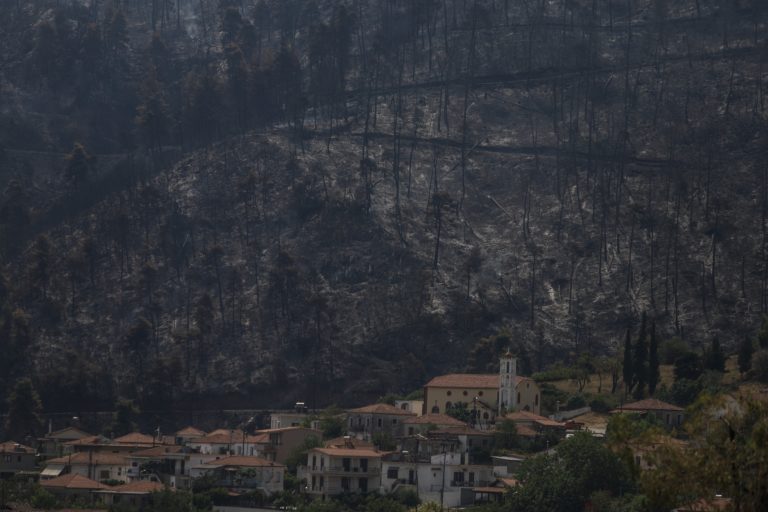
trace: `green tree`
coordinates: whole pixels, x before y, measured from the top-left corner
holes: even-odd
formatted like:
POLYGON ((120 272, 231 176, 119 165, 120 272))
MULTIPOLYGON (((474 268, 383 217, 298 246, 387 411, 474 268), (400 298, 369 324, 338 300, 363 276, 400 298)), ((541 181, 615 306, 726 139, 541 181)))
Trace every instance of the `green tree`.
POLYGON ((124 399, 119 399, 115 406, 115 411, 113 415, 113 421, 111 425, 109 434, 113 435, 117 437, 133 432, 137 429, 137 421, 140 411, 138 407, 132 400, 124 399))
POLYGON ((687 352, 676 359, 674 363, 674 377, 676 381, 680 379, 695 380, 699 378, 703 371, 703 367, 701 357, 694 352, 687 352))
POLYGON ((629 394, 632 390, 634 375, 634 369, 632 355, 631 328, 628 328, 626 334, 623 359, 623 378, 625 389, 625 395, 629 394))
POLYGON ((739 370, 743 375, 750 370, 754 351, 754 345, 752 340, 748 337, 744 337, 739 347, 738 354, 738 364, 739 370))
POLYGON ((764 316, 762 322, 760 329, 757 336, 759 345, 761 349, 768 349, 768 316, 764 316))
POLYGON ((725 372, 725 367, 726 357, 721 347, 718 337, 715 336, 712 341, 710 348, 705 352, 704 367, 707 370, 717 371, 722 373, 725 372))
POLYGON ((645 392, 645 387, 648 380, 648 352, 646 326, 646 312, 643 310, 639 335, 634 348, 634 355, 633 359, 635 388, 633 394, 635 398, 639 399, 643 397, 645 392))
POLYGON ((649 395, 654 396, 660 377, 658 347, 655 320, 651 324, 651 332, 649 352, 648 375, 648 389, 649 395))
POLYGON ((760 350, 753 355, 752 359, 751 368, 757 380, 764 383, 768 383, 768 350, 760 350))
POLYGON ((23 443, 29 438, 33 439, 41 430, 43 423, 41 418, 42 406, 39 396, 30 379, 25 378, 18 381, 12 389, 7 398, 8 410, 5 426, 6 437, 23 443))

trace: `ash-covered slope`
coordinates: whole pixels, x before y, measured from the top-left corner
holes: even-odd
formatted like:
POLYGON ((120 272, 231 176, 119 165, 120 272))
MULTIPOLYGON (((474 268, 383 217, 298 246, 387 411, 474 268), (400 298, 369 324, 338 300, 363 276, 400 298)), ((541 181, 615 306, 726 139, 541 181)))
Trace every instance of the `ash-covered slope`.
MULTIPOLYGON (((528 371, 584 353, 612 354, 643 310, 654 318, 661 337, 682 336, 695 348, 718 336, 727 346, 752 333, 768 306, 768 264, 765 223, 768 206, 762 73, 764 41, 754 29, 765 16, 760 9, 675 4, 675 11, 652 10, 649 2, 633 2, 630 12, 588 2, 565 6, 541 5, 534 12, 512 2, 433 3, 400 33, 395 19, 409 20, 411 6, 397 2, 365 2, 355 18, 342 89, 319 82, 313 32, 299 21, 291 43, 304 77, 296 90, 303 102, 280 96, 283 111, 254 131, 237 115, 231 59, 212 53, 221 67, 210 77, 221 98, 221 117, 197 118, 217 125, 191 132, 199 143, 219 132, 223 138, 188 153, 176 166, 106 195, 83 213, 73 213, 39 228, 41 235, 6 266, 5 322, 9 350, 27 353, 13 372, 35 375, 48 407, 66 407, 77 399, 108 405, 115 396, 138 397, 148 410, 178 404, 198 406, 357 403, 391 392, 410 392, 438 372, 488 369, 499 347, 480 339, 507 330, 528 371)), ((336 24, 331 6, 321 5, 316 23, 336 24)), ((154 162, 162 147, 155 141, 140 152, 154 162)), ((326 64, 337 70, 339 54, 328 50, 326 64)))

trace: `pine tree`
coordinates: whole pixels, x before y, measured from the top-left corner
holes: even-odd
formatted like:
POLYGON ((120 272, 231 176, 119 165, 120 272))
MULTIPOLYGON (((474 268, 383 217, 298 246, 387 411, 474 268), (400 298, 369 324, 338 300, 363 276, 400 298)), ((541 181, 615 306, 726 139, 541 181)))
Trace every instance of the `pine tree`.
POLYGON ((42 406, 39 396, 30 379, 26 378, 18 381, 15 385, 8 398, 8 412, 5 427, 5 433, 8 438, 20 442, 24 442, 26 438, 30 437, 34 439, 35 434, 39 433, 42 426, 42 422, 40 414, 42 410, 42 406))
POLYGON ((648 348, 646 338, 646 313, 643 311, 639 336, 636 344, 634 348, 634 356, 633 360, 635 387, 633 396, 638 399, 642 398, 645 391, 645 387, 648 381, 648 348))
POLYGON ((631 328, 627 329, 624 351, 623 366, 623 378, 625 386, 625 394, 629 394, 631 391, 633 386, 634 372, 632 356, 631 328))
POLYGON ((655 320, 653 320, 651 328, 651 333, 649 354, 648 375, 648 389, 649 395, 653 396, 660 379, 658 349, 658 344, 656 334, 655 320))
POLYGON ((739 371, 743 374, 749 371, 751 367, 752 356, 754 352, 754 346, 753 342, 749 337, 745 337, 740 345, 738 353, 738 361, 739 371))

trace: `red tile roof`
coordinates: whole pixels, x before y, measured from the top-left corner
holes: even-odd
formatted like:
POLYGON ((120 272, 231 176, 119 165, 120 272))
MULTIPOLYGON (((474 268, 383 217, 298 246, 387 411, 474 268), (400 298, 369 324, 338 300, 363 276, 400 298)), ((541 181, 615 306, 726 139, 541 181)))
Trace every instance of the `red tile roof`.
POLYGON ((8 441, 0 444, 0 453, 19 453, 34 454, 36 449, 21 444, 14 441, 8 441))
POLYGON ((51 432, 45 435, 44 439, 78 439, 86 437, 90 437, 93 435, 75 427, 66 427, 66 428, 51 432), (72 435, 65 435, 70 434, 72 435))
POLYGON ((114 439, 112 443, 119 444, 147 444, 151 445, 158 441, 152 436, 138 432, 133 432, 114 439))
POLYGON ((196 436, 198 437, 206 435, 206 432, 191 426, 188 426, 178 431, 174 434, 178 437, 189 437, 196 436))
POLYGON ((381 414, 392 415, 415 416, 415 413, 401 409, 392 405, 383 403, 378 403, 358 408, 349 410, 348 413, 363 414, 381 414))
MULTIPOLYGON (((448 374, 435 377, 427 383, 425 387, 452 388, 494 389, 498 389, 500 384, 500 378, 499 374, 448 374)), ((515 385, 519 385, 522 381, 533 381, 530 377, 515 376, 515 385)))
POLYGON ((201 437, 190 440, 190 444, 230 444, 234 445, 238 444, 242 444, 245 436, 245 442, 250 443, 259 443, 268 442, 268 438, 264 440, 263 433, 255 436, 246 434, 241 430, 233 430, 219 429, 201 437))
POLYGON ((183 451, 185 449, 181 446, 177 445, 162 445, 133 452, 125 457, 161 457, 164 455, 173 454, 177 454, 183 451))
POLYGON ((94 435, 63 443, 68 446, 83 445, 105 445, 110 443, 110 440, 104 436, 100 435, 94 435))
POLYGON ((96 465, 123 466, 127 465, 126 454, 120 454, 100 452, 78 452, 65 456, 49 460, 46 464, 83 465, 93 464, 96 465))
POLYGON ((370 457, 379 458, 389 452, 380 452, 373 449, 365 448, 313 448, 310 452, 318 452, 326 455, 340 457, 370 457))
POLYGON ((285 467, 284 465, 253 456, 230 456, 210 461, 205 463, 204 466, 217 467, 233 466, 238 467, 285 467))
POLYGON ((329 448, 338 448, 369 449, 374 449, 374 444, 368 441, 352 438, 339 437, 324 442, 324 447, 329 448))
POLYGON ((517 424, 519 425, 515 425, 516 431, 519 436, 528 437, 537 437, 538 433, 526 425, 521 425, 517 424))
POLYGON ((516 411, 506 415, 505 418, 515 422, 526 423, 530 422, 545 426, 563 428, 566 426, 562 423, 527 411, 516 411))
POLYGON ((41 486, 46 487, 73 489, 91 490, 102 489, 108 488, 108 486, 74 473, 71 473, 47 480, 42 480, 40 483, 41 486))
POLYGON ((635 402, 626 404, 614 410, 613 412, 629 411, 631 412, 654 411, 670 411, 681 412, 685 409, 653 398, 649 398, 635 402))

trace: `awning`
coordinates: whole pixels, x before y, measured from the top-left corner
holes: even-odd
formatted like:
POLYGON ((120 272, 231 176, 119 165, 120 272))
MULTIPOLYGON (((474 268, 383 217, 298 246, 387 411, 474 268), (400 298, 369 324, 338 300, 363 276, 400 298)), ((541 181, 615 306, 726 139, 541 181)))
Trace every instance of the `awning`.
POLYGON ((55 477, 60 476, 64 469, 64 465, 48 465, 39 475, 44 478, 51 478, 55 477))

